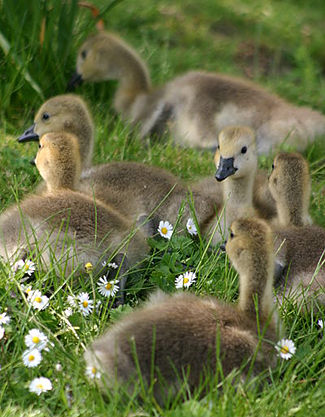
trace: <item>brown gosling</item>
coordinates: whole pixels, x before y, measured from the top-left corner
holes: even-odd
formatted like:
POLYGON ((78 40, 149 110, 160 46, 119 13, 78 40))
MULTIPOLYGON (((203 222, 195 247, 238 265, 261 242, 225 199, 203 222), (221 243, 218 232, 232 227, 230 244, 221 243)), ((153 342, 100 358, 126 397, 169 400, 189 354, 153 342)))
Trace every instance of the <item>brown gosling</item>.
POLYGON ((276 238, 275 245, 278 252, 276 256, 278 262, 282 267, 277 277, 278 297, 279 302, 282 303, 284 298, 293 300, 305 310, 318 309, 320 305, 325 305, 325 229, 318 226, 310 225, 311 220, 308 212, 311 189, 309 171, 307 162, 300 154, 292 153, 281 153, 274 158, 272 173, 269 179, 269 188, 276 202, 278 213, 278 220, 274 226, 276 238))
POLYGON ((214 148, 218 145, 218 133, 228 125, 248 125, 256 132, 258 153, 268 153, 270 149, 285 141, 300 151, 306 148, 307 144, 325 132, 325 117, 319 112, 306 108, 293 106, 284 100, 254 84, 244 80, 213 73, 199 72, 190 72, 179 77, 156 89, 152 88, 148 70, 145 64, 135 51, 119 37, 111 33, 100 32, 87 38, 79 49, 76 68, 77 73, 70 83, 70 88, 79 81, 96 82, 108 80, 118 80, 119 84, 114 101, 115 110, 135 125, 140 125, 141 136, 146 136, 151 134, 162 136, 168 129, 176 142, 192 147, 214 148))
POLYGON ((204 376, 213 374, 221 367, 225 376, 235 369, 240 369, 242 379, 247 379, 251 370, 251 376, 275 365, 274 344, 278 341, 280 326, 273 302, 272 286, 273 282, 273 237, 269 227, 264 221, 253 219, 239 219, 232 224, 230 237, 226 245, 226 250, 240 277, 239 299, 236 306, 231 305, 210 297, 199 297, 184 291, 171 296, 160 293, 153 296, 148 303, 125 316, 118 322, 109 328, 103 336, 93 342, 85 354, 87 365, 95 371, 100 370, 104 379, 103 388, 110 389, 117 385, 127 387, 132 395, 135 381, 139 378, 136 359, 138 364, 145 387, 154 385, 153 392, 158 402, 163 404, 168 397, 176 395, 181 387, 184 375, 191 393, 198 387, 204 376), (251 360, 256 353, 255 361, 251 360))
POLYGON ((78 273, 88 261, 101 269, 101 261, 106 260, 109 256, 118 252, 124 254, 129 265, 134 265, 144 257, 149 251, 145 239, 140 232, 135 233, 133 237, 129 238, 133 225, 113 209, 91 197, 73 190, 80 174, 81 164, 78 140, 73 134, 60 132, 54 132, 43 135, 40 139, 39 150, 36 159, 36 165, 47 186, 47 191, 41 196, 35 195, 29 196, 20 203, 9 208, 0 215, 0 255, 9 260, 23 252, 28 256, 32 256, 35 252, 40 255, 45 266, 49 266, 54 256, 59 264, 64 264, 65 274, 78 273))
POLYGON ((79 143, 79 150, 81 157, 81 163, 83 168, 89 167, 92 161, 94 141, 94 128, 89 109, 83 99, 73 94, 65 94, 56 96, 46 101, 39 109, 35 117, 33 125, 24 132, 19 138, 19 142, 38 141, 41 136, 49 132, 65 132, 74 134, 77 138, 79 143))

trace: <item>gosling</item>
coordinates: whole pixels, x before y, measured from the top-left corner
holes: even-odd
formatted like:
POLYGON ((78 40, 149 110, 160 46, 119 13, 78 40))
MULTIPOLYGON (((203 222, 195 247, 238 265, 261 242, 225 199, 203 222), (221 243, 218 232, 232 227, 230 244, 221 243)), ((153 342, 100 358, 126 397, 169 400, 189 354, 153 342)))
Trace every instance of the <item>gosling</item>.
POLYGON ((276 202, 278 214, 277 220, 274 224, 276 238, 275 245, 277 252, 277 261, 281 267, 278 272, 276 283, 278 291, 278 300, 282 304, 284 299, 289 299, 302 308, 302 311, 309 310, 316 310, 325 305, 325 229, 318 226, 310 225, 311 219, 308 212, 310 196, 310 179, 307 161, 300 154, 292 153, 280 153, 274 160, 272 173, 269 179, 269 188, 276 202))
POLYGON ((102 372, 105 382, 104 386, 108 389, 121 385, 128 388, 131 396, 134 389, 134 382, 139 380, 139 371, 146 390, 152 386, 155 399, 163 405, 166 399, 176 395, 180 390, 184 376, 191 392, 198 388, 203 376, 214 374, 221 367, 224 377, 235 369, 240 369, 242 379, 253 376, 275 364, 274 345, 278 339, 280 328, 277 315, 273 303, 272 287, 273 283, 273 240, 271 230, 265 222, 257 219, 239 219, 232 224, 230 237, 226 246, 227 252, 240 276, 240 288, 237 306, 226 304, 217 299, 198 297, 192 294, 183 292, 170 296, 159 293, 153 296, 146 305, 125 316, 102 336, 92 344, 85 354, 87 365, 102 372))
POLYGON ((119 80, 119 86, 114 99, 114 108, 125 118, 131 120, 134 125, 140 125, 141 136, 154 135, 162 136, 168 129, 176 142, 192 147, 205 148, 215 148, 218 143, 218 134, 226 126, 236 124, 244 124, 251 127, 256 133, 258 154, 265 153, 284 142, 293 146, 299 151, 305 150, 308 143, 325 132, 325 117, 319 112, 306 108, 293 106, 282 99, 249 82, 235 78, 212 73, 200 72, 191 72, 179 77, 156 89, 152 88, 147 67, 134 50, 117 36, 111 33, 102 32, 88 37, 79 50, 77 60, 77 73, 68 84, 70 88, 82 81, 95 82, 107 80, 119 80))
POLYGON ((47 186, 46 191, 43 195, 33 195, 28 197, 20 203, 9 208, 0 215, 0 255, 9 261, 18 256, 35 256, 40 255, 45 267, 49 267, 54 258, 54 263, 60 265, 66 276, 81 272, 86 262, 91 262, 95 268, 95 273, 98 269, 103 269, 101 263, 109 257, 122 253, 126 257, 125 261, 130 266, 134 265, 144 257, 149 251, 145 238, 139 231, 135 233, 133 223, 129 222, 112 208, 81 193, 72 190, 77 182, 81 167, 81 160, 77 138, 71 134, 60 132, 45 133, 41 138, 36 160, 36 165, 47 186))

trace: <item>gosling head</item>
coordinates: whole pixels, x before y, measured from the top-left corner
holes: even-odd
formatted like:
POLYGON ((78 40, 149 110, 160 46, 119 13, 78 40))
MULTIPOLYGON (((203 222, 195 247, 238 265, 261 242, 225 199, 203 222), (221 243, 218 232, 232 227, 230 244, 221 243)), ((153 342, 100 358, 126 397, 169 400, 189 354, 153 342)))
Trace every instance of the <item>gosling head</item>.
POLYGON ((76 189, 81 173, 81 164, 78 140, 74 135, 62 132, 51 132, 43 135, 40 139, 38 152, 35 159, 35 163, 40 174, 46 183, 48 192, 54 192, 64 189, 68 189, 72 190, 76 189))
POLYGON ((78 52, 76 68, 76 73, 69 82, 68 89, 72 89, 82 81, 97 82, 108 80, 119 80, 125 76, 128 71, 129 66, 134 66, 134 62, 140 64, 141 60, 137 55, 122 39, 111 33, 100 32, 87 38, 80 48, 78 52))
POLYGON ((55 96, 45 102, 38 111, 34 120, 34 124, 22 134, 18 140, 19 142, 34 141, 38 141, 41 136, 49 132, 65 132, 73 134, 77 137, 80 145, 80 152, 83 166, 89 166, 91 162, 93 150, 94 132, 93 124, 90 113, 84 101, 78 96, 71 94, 55 96))
POLYGON ((311 190, 309 170, 307 162, 299 153, 286 153, 282 152, 275 157, 272 167, 272 172, 269 178, 269 189, 273 197, 276 202, 279 220, 281 226, 303 226, 310 223, 309 214, 308 214, 310 195, 311 190))
POLYGON ((256 218, 242 218, 235 221, 231 224, 229 237, 226 244, 226 250, 229 257, 240 276, 240 290, 238 306, 240 310, 253 317, 256 317, 256 308, 258 305, 258 310, 260 319, 265 321, 271 318, 275 320, 272 288, 273 284, 274 267, 273 246, 273 237, 270 227, 263 221, 256 218), (256 305, 256 296, 258 304, 256 305))
POLYGON ((255 134, 251 128, 244 126, 235 126, 233 127, 228 127, 222 130, 219 135, 219 144, 214 158, 217 169, 215 177, 218 181, 222 181, 232 175, 234 179, 238 179, 255 172, 257 168, 257 154, 255 140, 255 134))

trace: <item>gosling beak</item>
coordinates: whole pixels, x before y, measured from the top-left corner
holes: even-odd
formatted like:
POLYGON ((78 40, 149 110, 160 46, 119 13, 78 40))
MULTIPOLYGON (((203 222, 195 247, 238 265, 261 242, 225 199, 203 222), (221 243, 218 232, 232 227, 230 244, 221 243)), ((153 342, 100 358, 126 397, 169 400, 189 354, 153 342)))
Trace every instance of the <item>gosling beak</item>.
POLYGON ((220 248, 224 253, 226 250, 226 248, 227 240, 225 240, 222 244, 221 242, 220 248))
POLYGON ((229 158, 226 158, 220 157, 219 165, 215 174, 215 179, 216 177, 217 181, 222 181, 232 175, 238 170, 234 166, 234 159, 233 157, 229 158))
POLYGON ((70 80, 66 89, 66 91, 73 91, 76 87, 80 86, 83 82, 82 75, 75 72, 72 76, 70 80))
POLYGON ((34 132, 35 124, 35 123, 31 126, 18 138, 18 142, 22 143, 23 142, 35 141, 39 141, 39 136, 38 134, 34 132))

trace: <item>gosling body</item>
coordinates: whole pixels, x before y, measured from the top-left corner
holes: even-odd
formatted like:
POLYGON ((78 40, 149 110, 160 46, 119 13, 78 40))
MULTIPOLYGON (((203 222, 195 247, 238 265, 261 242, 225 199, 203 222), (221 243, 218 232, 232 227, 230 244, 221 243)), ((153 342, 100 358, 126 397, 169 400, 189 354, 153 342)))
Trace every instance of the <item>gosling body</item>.
POLYGON ((238 304, 234 307, 212 298, 197 297, 192 294, 181 293, 171 296, 158 293, 143 307, 136 310, 111 327, 104 336, 95 341, 85 354, 87 365, 92 366, 102 371, 107 387, 113 387, 116 382, 128 387, 131 395, 134 381, 139 379, 135 358, 135 354, 146 389, 154 383, 153 391, 157 400, 163 404, 167 397, 176 395, 181 387, 185 375, 190 392, 199 387, 202 378, 213 375, 221 368, 225 376, 235 369, 241 369, 241 377, 246 380, 251 366, 252 376, 275 363, 273 343, 278 340, 279 325, 272 298, 273 269, 272 240, 270 229, 265 223, 255 219, 237 220, 232 227, 234 237, 227 242, 226 249, 240 276, 240 292, 238 304), (265 340, 259 340, 258 331, 264 332, 265 340), (256 352, 255 363, 250 362, 256 352), (257 321, 256 306, 258 310, 259 319, 257 321), (257 307, 253 299, 258 300, 257 307))
POLYGON ((169 131, 176 142, 189 146, 203 148, 215 148, 218 143, 218 135, 222 129, 229 125, 248 125, 256 132, 257 153, 268 153, 271 148, 285 142, 295 146, 297 150, 304 150, 308 143, 325 132, 325 117, 320 113, 307 108, 296 107, 255 85, 246 81, 217 74, 202 72, 190 72, 171 81, 159 88, 152 89, 147 67, 134 50, 115 34, 102 32, 89 37, 80 48, 77 59, 77 71, 78 77, 74 79, 96 82, 108 80, 119 80, 119 87, 115 95, 114 108, 125 118, 131 120, 134 125, 139 125, 142 137, 153 134, 160 136, 169 131))

